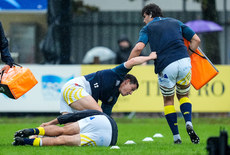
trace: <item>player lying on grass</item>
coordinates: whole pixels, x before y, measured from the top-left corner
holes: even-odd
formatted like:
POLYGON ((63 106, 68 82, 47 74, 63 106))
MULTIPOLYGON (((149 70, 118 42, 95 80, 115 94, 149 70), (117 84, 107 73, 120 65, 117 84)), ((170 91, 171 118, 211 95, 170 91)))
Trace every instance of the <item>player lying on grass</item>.
POLYGON ((139 85, 136 77, 130 74, 126 74, 136 65, 138 65, 148 61, 156 59, 157 57, 156 53, 152 52, 149 56, 141 56, 131 59, 112 69, 103 70, 83 76, 75 78, 66 83, 63 87, 61 91, 60 108, 60 113, 64 114, 67 113, 71 113, 76 111, 88 109, 92 109, 100 111, 106 113, 107 115, 111 115, 112 109, 116 102, 120 94, 123 96, 131 95, 138 87, 139 85), (98 100, 102 101, 101 107, 97 104, 98 100))
POLYGON ((46 123, 43 123, 40 127, 36 128, 24 129, 16 132, 15 135, 14 141, 12 144, 16 146, 19 145, 45 146, 67 145, 72 146, 106 146, 115 145, 117 141, 118 131, 116 123, 112 118, 104 113, 100 112, 96 110, 84 110, 79 112, 62 115, 51 121, 46 123), (38 135, 45 136, 42 138, 28 138, 32 135, 38 135), (70 123, 63 127, 57 126, 57 124, 67 124, 65 123, 70 123))

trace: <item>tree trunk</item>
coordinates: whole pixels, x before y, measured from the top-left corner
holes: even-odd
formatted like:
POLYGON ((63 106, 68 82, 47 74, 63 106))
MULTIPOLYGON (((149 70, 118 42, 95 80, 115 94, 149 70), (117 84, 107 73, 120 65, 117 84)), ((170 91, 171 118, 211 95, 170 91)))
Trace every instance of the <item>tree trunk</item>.
MULTIPOLYGON (((203 38, 202 42, 204 43, 204 50, 209 59, 215 64, 220 64, 220 54, 219 43, 219 39, 218 41, 219 36, 218 32, 210 32, 212 33, 203 34, 203 38)), ((202 0, 202 7, 203 19, 205 20, 209 20, 215 22, 217 22, 217 17, 216 4, 215 0, 202 0)))

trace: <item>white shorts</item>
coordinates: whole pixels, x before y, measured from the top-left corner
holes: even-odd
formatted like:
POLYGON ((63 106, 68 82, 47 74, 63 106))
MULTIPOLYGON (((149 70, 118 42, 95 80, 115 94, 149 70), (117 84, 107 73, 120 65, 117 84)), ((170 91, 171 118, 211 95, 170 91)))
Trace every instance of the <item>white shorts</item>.
POLYGON ((91 91, 89 82, 83 77, 85 76, 81 76, 73 79, 67 82, 62 88, 61 92, 60 107, 60 113, 66 112, 71 113, 78 111, 70 107, 70 104, 86 96, 91 95, 91 91))
MULTIPOLYGON (((189 85, 191 81, 191 62, 190 58, 184 58, 179 60, 178 60, 168 65, 162 72, 158 74, 158 81, 160 88, 161 91, 164 96, 171 96, 173 93, 174 95, 174 88, 176 84, 181 85, 189 85)), ((179 89, 178 87, 177 89, 179 89)))
POLYGON ((80 129, 81 142, 81 146, 109 146, 111 142, 112 136, 112 128, 111 124, 109 120, 106 116, 102 115, 96 115, 88 117, 87 117, 78 121, 80 129))

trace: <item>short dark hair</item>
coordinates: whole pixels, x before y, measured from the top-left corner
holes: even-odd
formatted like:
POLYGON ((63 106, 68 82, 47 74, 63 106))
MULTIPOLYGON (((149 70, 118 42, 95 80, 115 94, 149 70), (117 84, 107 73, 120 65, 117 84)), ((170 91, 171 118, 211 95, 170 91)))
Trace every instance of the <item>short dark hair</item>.
POLYGON ((151 13, 152 17, 152 18, 157 17, 163 17, 162 11, 161 10, 159 6, 153 3, 146 5, 142 10, 142 15, 143 17, 145 12, 147 15, 150 15, 151 13))
POLYGON ((130 74, 126 74, 126 75, 124 79, 125 80, 129 79, 131 84, 136 84, 137 86, 137 90, 139 86, 139 84, 137 79, 134 75, 130 74))

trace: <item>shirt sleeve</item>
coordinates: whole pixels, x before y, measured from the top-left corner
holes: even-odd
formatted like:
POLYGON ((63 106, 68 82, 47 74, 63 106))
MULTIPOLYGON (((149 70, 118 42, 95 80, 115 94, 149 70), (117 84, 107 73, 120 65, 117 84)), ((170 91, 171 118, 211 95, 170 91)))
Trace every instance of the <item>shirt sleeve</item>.
POLYGON ((183 37, 189 41, 191 41, 191 40, 195 33, 192 29, 180 21, 179 20, 180 27, 181 25, 182 33, 183 37))
POLYGON ((146 45, 148 42, 149 41, 147 33, 147 26, 146 26, 142 28, 139 33, 139 38, 137 42, 142 42, 146 45))
POLYGON ((121 64, 118 66, 117 66, 111 70, 114 72, 117 74, 119 74, 117 75, 123 78, 131 69, 127 69, 124 64, 123 62, 122 64, 121 64))
POLYGON ((8 41, 5 36, 1 22, 0 23, 0 47, 1 57, 2 61, 11 66, 12 66, 14 61, 13 60, 9 52, 8 45, 8 41))
POLYGON ((82 110, 84 111, 79 111, 74 113, 70 113, 63 115, 61 115, 57 117, 59 124, 64 124, 72 122, 75 122, 84 118, 95 115, 103 115, 103 113, 99 111, 95 110, 82 110))
POLYGON ((101 109, 102 107, 103 112, 109 116, 111 116, 113 106, 114 106, 117 100, 117 99, 118 98, 114 99, 112 103, 108 103, 102 102, 101 109))

